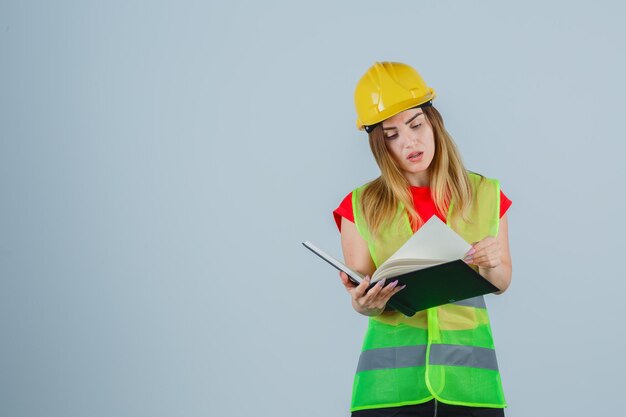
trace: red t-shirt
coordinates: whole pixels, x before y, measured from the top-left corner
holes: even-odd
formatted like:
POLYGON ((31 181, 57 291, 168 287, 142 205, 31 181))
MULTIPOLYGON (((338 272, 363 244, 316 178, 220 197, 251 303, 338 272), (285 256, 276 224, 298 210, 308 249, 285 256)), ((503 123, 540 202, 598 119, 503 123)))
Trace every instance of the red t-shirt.
MULTIPOLYGON (((426 186, 425 187, 411 186, 410 187, 413 198, 414 207, 424 222, 435 214, 444 222, 446 222, 445 214, 442 215, 437 212, 435 204, 430 194, 430 187, 426 186)), ((339 206, 333 211, 334 218, 338 228, 341 232, 341 216, 354 223, 354 218, 352 204, 352 193, 349 193, 343 200, 339 206)), ((500 193, 500 218, 504 215, 512 203, 501 190, 500 193)))

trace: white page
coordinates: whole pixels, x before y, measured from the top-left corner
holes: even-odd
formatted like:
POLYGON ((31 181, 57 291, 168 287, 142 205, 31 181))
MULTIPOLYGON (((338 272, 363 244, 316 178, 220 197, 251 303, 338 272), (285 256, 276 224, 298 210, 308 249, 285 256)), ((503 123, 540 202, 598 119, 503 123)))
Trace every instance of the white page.
POLYGON ((395 259, 411 258, 453 261, 462 258, 472 246, 434 214, 406 243, 383 264, 387 263, 395 259))

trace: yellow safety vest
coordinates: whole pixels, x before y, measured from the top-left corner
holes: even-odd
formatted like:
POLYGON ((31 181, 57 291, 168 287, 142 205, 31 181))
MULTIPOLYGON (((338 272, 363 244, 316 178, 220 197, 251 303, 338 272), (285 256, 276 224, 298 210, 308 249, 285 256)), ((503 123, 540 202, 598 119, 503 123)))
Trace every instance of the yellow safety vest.
MULTIPOLYGON (((412 318, 395 311, 386 311, 379 316, 370 318, 354 380, 351 411, 422 403, 434 399, 448 404, 481 407, 506 407, 488 314, 483 295, 418 312, 412 318)), ((469 243, 479 241, 488 236, 497 236, 499 223, 500 199, 499 181, 468 172, 473 192, 469 224, 451 214, 454 202, 450 204, 446 223, 469 243)), ((379 233, 375 240, 370 234, 362 213, 360 199, 366 184, 352 191, 352 197, 355 225, 360 235, 366 240, 372 258, 377 268, 413 235, 406 210, 400 204, 393 223, 379 233)))

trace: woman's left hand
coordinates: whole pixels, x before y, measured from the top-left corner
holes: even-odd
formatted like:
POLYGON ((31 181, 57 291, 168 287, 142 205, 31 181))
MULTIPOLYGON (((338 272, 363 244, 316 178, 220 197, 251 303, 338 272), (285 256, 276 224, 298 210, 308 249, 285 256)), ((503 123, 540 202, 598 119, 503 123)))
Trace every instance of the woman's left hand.
POLYGON ((502 256, 501 247, 495 237, 489 236, 473 244, 471 249, 468 251, 463 259, 466 263, 476 265, 481 268, 486 269, 490 269, 499 266, 502 262, 502 256))

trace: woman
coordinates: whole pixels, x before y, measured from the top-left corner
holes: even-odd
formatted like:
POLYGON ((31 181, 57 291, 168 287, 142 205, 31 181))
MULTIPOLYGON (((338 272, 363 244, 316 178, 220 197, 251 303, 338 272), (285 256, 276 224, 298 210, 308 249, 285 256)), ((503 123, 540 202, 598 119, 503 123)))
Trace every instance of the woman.
POLYGON ((359 81, 355 93, 357 127, 368 131, 370 147, 381 172, 380 177, 353 190, 333 213, 340 231, 345 264, 367 276, 357 287, 343 273, 339 273, 343 284, 351 296, 354 310, 370 318, 354 380, 351 410, 353 416, 503 416, 505 404, 487 310, 482 296, 429 309, 408 317, 387 307, 388 299, 401 290, 396 281, 377 285, 367 291, 369 280, 375 269, 400 247, 431 215, 436 215, 472 245, 464 260, 498 288, 501 295, 511 282, 511 259, 509 250, 506 211, 512 202, 500 191, 499 182, 466 170, 439 113, 431 104, 436 94, 410 65, 379 61, 373 65, 359 81))

